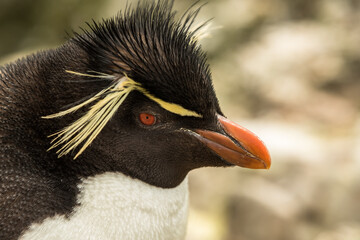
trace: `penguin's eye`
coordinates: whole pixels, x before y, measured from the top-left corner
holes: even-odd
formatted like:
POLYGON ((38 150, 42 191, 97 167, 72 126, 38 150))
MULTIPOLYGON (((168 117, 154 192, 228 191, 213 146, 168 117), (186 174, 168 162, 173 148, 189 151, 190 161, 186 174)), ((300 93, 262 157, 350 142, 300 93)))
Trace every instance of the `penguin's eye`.
POLYGON ((140 121, 145 125, 150 126, 155 124, 156 122, 156 117, 154 115, 147 113, 140 113, 139 116, 140 121))

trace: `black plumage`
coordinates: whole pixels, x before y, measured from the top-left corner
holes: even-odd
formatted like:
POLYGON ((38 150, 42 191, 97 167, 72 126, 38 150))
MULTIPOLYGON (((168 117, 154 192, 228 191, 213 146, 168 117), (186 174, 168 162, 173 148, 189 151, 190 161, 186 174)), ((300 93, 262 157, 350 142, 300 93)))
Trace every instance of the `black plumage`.
POLYGON ((218 115, 222 115, 212 84, 211 76, 205 55, 196 41, 196 31, 190 30, 199 9, 191 10, 179 20, 175 20, 175 13, 171 2, 163 1, 158 3, 150 4, 142 2, 134 9, 130 8, 112 19, 90 24, 90 29, 77 34, 60 47, 52 50, 41 51, 0 68, 0 240, 15 239, 33 223, 41 221, 56 214, 70 215, 76 204, 76 198, 79 191, 77 187, 80 179, 106 172, 120 172, 158 187, 169 188, 177 186, 192 169, 205 166, 228 166, 233 164, 226 161, 194 136, 195 129, 204 129, 219 132, 234 140, 219 124, 218 115), (203 117, 182 116, 168 111, 138 91, 132 91, 109 122, 86 150, 77 159, 73 160, 74 152, 59 158, 55 150, 46 151, 51 145, 48 136, 69 125, 90 110, 88 106, 59 118, 45 119, 43 117, 66 109, 93 96, 111 84, 111 80, 104 78, 96 78, 70 73, 69 71, 86 74, 100 73, 119 78, 125 75, 137 82, 154 96, 167 102, 177 104, 186 109, 199 113, 203 117), (156 116, 156 123, 153 127, 141 124, 138 117, 142 111, 156 116))

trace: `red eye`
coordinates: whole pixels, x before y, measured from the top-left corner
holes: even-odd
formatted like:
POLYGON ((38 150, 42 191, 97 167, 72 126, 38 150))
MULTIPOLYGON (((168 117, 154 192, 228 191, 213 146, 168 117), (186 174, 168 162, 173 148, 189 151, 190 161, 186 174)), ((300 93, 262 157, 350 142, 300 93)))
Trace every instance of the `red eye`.
POLYGON ((154 115, 146 113, 140 113, 139 118, 141 122, 145 125, 149 125, 148 126, 155 124, 156 120, 156 117, 154 115))

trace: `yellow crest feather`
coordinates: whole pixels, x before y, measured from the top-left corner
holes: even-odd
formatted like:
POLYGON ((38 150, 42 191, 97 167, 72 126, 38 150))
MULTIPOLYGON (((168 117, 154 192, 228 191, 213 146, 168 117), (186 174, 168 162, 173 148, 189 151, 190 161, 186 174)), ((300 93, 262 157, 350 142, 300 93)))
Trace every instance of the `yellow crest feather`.
MULTIPOLYGON (((107 88, 101 91, 89 99, 69 109, 50 115, 41 117, 45 119, 57 118, 72 113, 85 106, 96 101, 90 108, 86 114, 63 129, 49 136, 50 137, 55 137, 51 142, 52 146, 48 150, 60 147, 56 152, 59 158, 76 149, 79 145, 83 144, 79 151, 77 153, 74 158, 75 160, 88 147, 97 136, 112 117, 131 91, 136 90, 141 92, 150 99, 158 103, 160 106, 169 111, 183 116, 203 117, 194 111, 188 110, 177 104, 165 102, 151 94, 139 84, 125 75, 107 88)), ((114 76, 104 74, 95 72, 99 75, 86 74, 70 71, 65 71, 76 75, 93 77, 114 79, 114 76)))
POLYGON ((141 92, 150 99, 156 102, 163 108, 170 112, 177 114, 181 116, 187 116, 198 117, 202 117, 202 115, 197 113, 197 112, 186 109, 181 106, 181 105, 173 103, 170 103, 160 99, 151 94, 145 89, 139 86, 137 86, 136 89, 137 90, 141 92))

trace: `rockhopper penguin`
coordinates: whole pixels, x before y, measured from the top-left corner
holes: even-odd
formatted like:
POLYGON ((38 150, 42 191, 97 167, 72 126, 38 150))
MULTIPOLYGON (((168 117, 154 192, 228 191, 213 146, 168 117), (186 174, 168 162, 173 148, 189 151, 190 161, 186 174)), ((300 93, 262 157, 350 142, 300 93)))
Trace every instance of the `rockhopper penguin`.
POLYGON ((188 203, 187 173, 193 169, 208 166, 238 166, 257 169, 266 169, 270 167, 270 156, 265 146, 254 134, 224 117, 213 89, 211 76, 205 55, 197 43, 201 27, 194 29, 192 25, 200 8, 191 8, 180 18, 176 20, 171 1, 160 1, 156 3, 142 2, 111 19, 102 22, 89 24, 89 29, 75 36, 58 48, 37 53, 0 68, 0 240, 91 239, 183 239, 185 235, 188 203))

